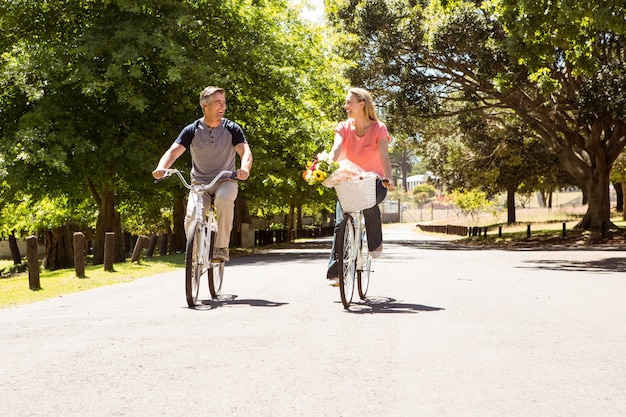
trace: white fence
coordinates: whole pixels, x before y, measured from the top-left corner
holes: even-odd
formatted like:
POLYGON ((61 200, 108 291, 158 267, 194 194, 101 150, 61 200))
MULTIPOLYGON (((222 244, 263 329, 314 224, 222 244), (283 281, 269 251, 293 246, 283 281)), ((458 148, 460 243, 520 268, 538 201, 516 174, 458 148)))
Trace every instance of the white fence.
MULTIPOLYGON (((9 241, 2 239, 0 242, 0 259, 12 259, 12 255, 10 250, 9 241)), ((18 239, 17 242, 21 257, 24 258, 26 255, 27 246, 25 240, 18 239)), ((45 250, 45 246, 40 243, 38 246, 38 251, 40 256, 44 254, 45 250)))

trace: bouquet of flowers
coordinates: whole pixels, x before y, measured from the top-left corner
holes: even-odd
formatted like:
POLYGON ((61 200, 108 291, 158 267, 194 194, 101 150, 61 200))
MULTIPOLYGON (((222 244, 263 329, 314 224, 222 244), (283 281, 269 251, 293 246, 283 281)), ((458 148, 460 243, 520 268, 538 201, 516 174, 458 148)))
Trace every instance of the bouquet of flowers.
POLYGON ((318 154, 316 159, 308 163, 305 171, 303 171, 302 175, 309 185, 314 185, 318 183, 322 183, 339 168, 339 164, 333 161, 328 153, 329 152, 323 152, 318 154))

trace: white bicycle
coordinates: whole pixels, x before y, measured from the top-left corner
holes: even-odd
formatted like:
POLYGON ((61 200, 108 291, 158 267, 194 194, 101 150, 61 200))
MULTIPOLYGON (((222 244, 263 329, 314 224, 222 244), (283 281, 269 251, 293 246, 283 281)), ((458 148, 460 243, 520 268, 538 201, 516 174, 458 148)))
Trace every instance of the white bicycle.
POLYGON ((209 184, 189 184, 180 171, 176 169, 165 169, 163 179, 175 174, 180 178, 184 186, 189 189, 194 200, 195 215, 189 226, 186 244, 185 281, 187 305, 193 308, 197 302, 202 277, 207 274, 210 294, 214 298, 219 296, 223 282, 224 272, 224 261, 213 259, 215 237, 217 232, 217 223, 213 195, 210 196, 211 201, 207 216, 202 216, 202 198, 205 192, 215 185, 221 178, 236 179, 236 172, 225 170, 221 171, 209 184))
MULTIPOLYGON (((376 205, 376 196, 377 178, 376 174, 368 173, 362 175, 360 179, 343 182, 339 182, 334 184, 343 214, 342 219, 337 228, 335 239, 336 258, 338 264, 340 296, 344 308, 348 309, 352 301, 355 285, 362 300, 366 298, 372 270, 372 259, 368 247, 367 236, 363 211, 376 205)), ((383 180, 384 186, 389 181, 383 180)))
POLYGON ((356 280, 359 297, 362 299, 366 298, 370 278, 371 268, 371 257, 368 248, 364 217, 362 210, 350 212, 344 212, 342 220, 338 226, 337 233, 337 246, 340 294, 343 306, 348 309, 352 300, 356 280))

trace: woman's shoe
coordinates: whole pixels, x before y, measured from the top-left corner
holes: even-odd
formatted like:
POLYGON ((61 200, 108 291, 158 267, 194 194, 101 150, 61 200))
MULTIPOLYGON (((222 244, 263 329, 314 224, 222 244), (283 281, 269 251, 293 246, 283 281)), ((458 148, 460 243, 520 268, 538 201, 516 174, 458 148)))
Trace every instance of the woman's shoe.
POLYGON ((337 277, 333 277, 335 278, 327 278, 328 285, 335 287, 338 287, 339 285, 339 278, 337 277))

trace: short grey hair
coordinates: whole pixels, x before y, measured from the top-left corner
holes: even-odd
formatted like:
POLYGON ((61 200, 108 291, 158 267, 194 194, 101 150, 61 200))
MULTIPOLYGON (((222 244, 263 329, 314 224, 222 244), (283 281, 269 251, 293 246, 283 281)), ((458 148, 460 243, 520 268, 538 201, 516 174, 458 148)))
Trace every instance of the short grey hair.
POLYGON ((225 94, 225 90, 223 88, 215 86, 207 86, 200 94, 199 101, 201 108, 203 104, 203 103, 207 103, 209 102, 212 95, 216 93, 220 93, 225 94))

